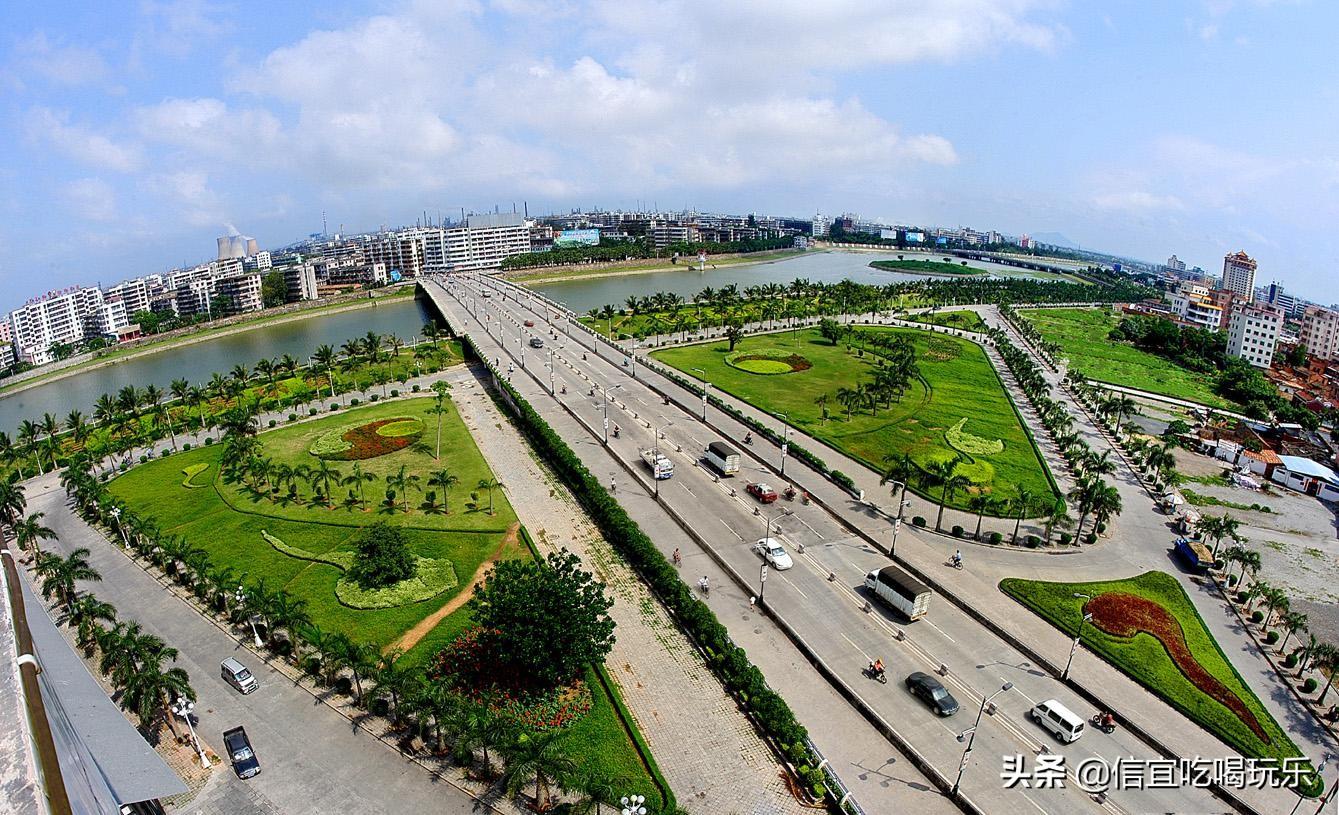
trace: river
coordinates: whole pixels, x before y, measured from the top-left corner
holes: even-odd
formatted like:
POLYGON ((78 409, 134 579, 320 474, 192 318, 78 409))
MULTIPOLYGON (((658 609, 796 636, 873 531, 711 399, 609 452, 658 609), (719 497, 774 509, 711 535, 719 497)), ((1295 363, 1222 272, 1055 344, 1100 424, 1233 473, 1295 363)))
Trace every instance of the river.
MULTIPOLYGON (((421 305, 411 300, 394 300, 366 308, 262 326, 221 337, 152 353, 0 396, 0 429, 13 435, 23 418, 39 419, 47 411, 61 418, 76 408, 89 415, 97 398, 104 393, 114 393, 127 384, 142 388, 152 383, 166 391, 174 379, 183 378, 195 384, 206 382, 214 371, 227 372, 238 363, 250 366, 262 358, 291 354, 304 362, 319 344, 338 345, 369 331, 396 335, 410 342, 417 338, 428 315, 421 305)), ((824 283, 850 279, 859 283, 882 284, 924 278, 920 276, 871 269, 869 261, 896 257, 896 253, 850 252, 815 252, 771 262, 746 265, 728 265, 700 272, 685 270, 606 276, 581 280, 537 284, 531 287, 581 313, 608 303, 620 304, 630 295, 670 291, 689 298, 706 287, 718 288, 733 283, 742 288, 770 282, 786 283, 798 277, 824 283)))

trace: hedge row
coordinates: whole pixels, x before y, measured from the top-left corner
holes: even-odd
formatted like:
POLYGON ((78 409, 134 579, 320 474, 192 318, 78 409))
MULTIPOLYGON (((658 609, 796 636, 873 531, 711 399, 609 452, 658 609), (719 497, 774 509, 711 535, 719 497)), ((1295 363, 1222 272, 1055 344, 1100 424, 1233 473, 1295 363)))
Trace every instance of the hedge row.
MULTIPOLYGON (((752 664, 743 649, 733 643, 727 631, 709 607, 697 599, 668 560, 555 431, 516 390, 500 378, 495 378, 503 407, 513 415, 522 434, 566 484, 612 546, 652 589, 689 637, 703 650, 709 667, 795 767, 816 764, 807 746, 807 733, 782 697, 770 688, 758 668, 752 664)), ((483 359, 469 336, 462 338, 467 349, 476 359, 483 359)), ((826 789, 817 784, 809 789, 819 798, 825 797, 826 789)))

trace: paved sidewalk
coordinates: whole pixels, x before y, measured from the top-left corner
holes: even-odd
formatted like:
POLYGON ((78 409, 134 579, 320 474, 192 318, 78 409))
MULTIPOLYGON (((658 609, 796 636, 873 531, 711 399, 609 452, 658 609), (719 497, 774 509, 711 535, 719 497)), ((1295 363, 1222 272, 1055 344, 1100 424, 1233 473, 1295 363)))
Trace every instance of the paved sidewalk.
POLYGON ((682 807, 691 812, 793 815, 807 811, 784 786, 784 769, 658 601, 609 546, 564 485, 536 461, 527 445, 477 383, 467 382, 453 390, 453 400, 520 517, 544 553, 565 547, 576 553, 608 587, 615 604, 610 612, 617 625, 615 646, 605 662, 682 807))

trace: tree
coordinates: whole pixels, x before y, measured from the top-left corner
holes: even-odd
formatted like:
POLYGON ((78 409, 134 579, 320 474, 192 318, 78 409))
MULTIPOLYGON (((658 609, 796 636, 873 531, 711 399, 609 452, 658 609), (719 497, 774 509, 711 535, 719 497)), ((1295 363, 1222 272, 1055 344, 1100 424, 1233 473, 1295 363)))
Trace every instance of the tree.
POLYGON ((449 490, 459 482, 459 478, 444 468, 433 472, 429 477, 427 485, 440 488, 442 492, 444 512, 449 515, 449 490))
POLYGON ((549 786, 556 779, 572 775, 577 770, 577 763, 566 750, 563 741, 564 735, 560 730, 535 733, 523 733, 506 749, 508 761, 502 777, 503 785, 509 794, 515 796, 526 785, 532 781, 535 785, 535 809, 542 812, 547 808, 549 786))
POLYGON ((482 585, 468 603, 474 621, 484 631, 483 639, 492 658, 515 676, 528 678, 544 686, 555 686, 574 679, 587 664, 601 662, 613 644, 614 623, 607 613, 613 603, 590 573, 581 569, 578 556, 564 549, 542 561, 504 561, 493 566, 482 585))
POLYGON ((86 654, 90 654, 98 633, 105 630, 101 625, 100 621, 112 623, 116 622, 116 609, 110 604, 99 600, 90 594, 86 594, 75 601, 62 616, 62 622, 75 628, 77 644, 84 649, 86 654))
POLYGON ((37 558, 36 571, 43 579, 41 589, 43 596, 48 599, 55 598, 64 605, 68 613, 77 598, 76 582, 101 581, 101 575, 92 567, 87 558, 90 553, 89 549, 81 547, 74 550, 66 557, 44 552, 37 558))
POLYGON ((409 547, 402 530, 383 521, 378 521, 359 532, 355 539, 355 555, 348 576, 364 589, 383 588, 413 577, 417 568, 417 562, 409 547))
POLYGON ((175 661, 177 654, 175 649, 159 648, 142 652, 136 657, 137 668, 127 677, 120 700, 121 706, 136 713, 145 732, 151 734, 157 732, 160 722, 165 720, 175 737, 177 733, 170 708, 175 699, 181 697, 194 701, 197 695, 190 684, 188 673, 181 667, 164 668, 164 661, 175 661))
POLYGON ((439 380, 430 387, 435 394, 432 412, 437 416, 436 438, 434 460, 440 461, 441 430, 443 417, 448 411, 445 405, 445 401, 451 388, 450 384, 444 380, 439 380))
POLYGON ((1299 631, 1306 630, 1309 622, 1308 617, 1305 613, 1290 610, 1283 613, 1280 618, 1280 622, 1285 631, 1285 635, 1279 647, 1279 653, 1283 653, 1290 637, 1299 631))
POLYGON ((502 487, 504 485, 499 481, 492 477, 479 480, 477 485, 477 489, 486 490, 489 498, 489 515, 494 514, 494 503, 493 498, 494 490, 502 487))
POLYGON ((1015 525, 1010 544, 1017 544, 1018 537, 1022 519, 1030 511, 1034 496, 1029 490, 1020 487, 1016 496, 1009 500, 1010 509, 1015 513, 1015 525))
POLYGON ((830 318, 825 317, 819 323, 818 329, 821 337, 829 342, 834 346, 838 344, 843 334, 843 327, 836 321, 830 318))
POLYGON ((283 305, 287 297, 287 287, 283 272, 277 270, 267 273, 262 279, 262 298, 265 309, 283 305))
POLYGON ((56 533, 41 523, 44 513, 38 512, 27 516, 22 521, 12 525, 16 541, 21 548, 32 551, 36 554, 41 554, 40 541, 57 539, 56 533))
POLYGON ((724 335, 728 342, 730 352, 734 351, 738 341, 743 337, 745 333, 743 327, 737 322, 732 322, 726 328, 724 335))
POLYGON ((1074 519, 1068 513, 1065 501, 1056 499, 1048 516, 1044 521, 1045 537, 1045 543, 1048 547, 1052 536, 1055 529, 1064 530, 1074 525, 1074 519))

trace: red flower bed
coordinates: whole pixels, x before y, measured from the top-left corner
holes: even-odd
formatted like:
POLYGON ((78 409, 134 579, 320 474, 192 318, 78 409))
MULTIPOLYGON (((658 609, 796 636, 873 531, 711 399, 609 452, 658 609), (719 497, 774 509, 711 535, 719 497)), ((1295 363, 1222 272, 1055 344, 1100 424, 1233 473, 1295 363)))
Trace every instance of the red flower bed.
POLYGON ((509 719, 525 729, 536 732, 565 727, 578 719, 590 710, 593 703, 592 694, 586 683, 580 680, 555 688, 546 688, 534 685, 522 677, 505 673, 494 662, 488 652, 486 632, 474 627, 463 633, 434 657, 428 672, 429 678, 446 684, 456 693, 509 719))
POLYGON ((1149 633, 1160 641, 1181 673, 1200 690, 1229 709, 1259 738, 1267 745, 1272 741, 1254 715, 1235 694, 1199 664, 1186 643, 1183 630, 1178 620, 1161 605, 1151 600, 1124 592, 1107 592, 1088 601, 1084 606, 1085 611, 1092 614, 1092 624, 1100 630, 1117 637, 1131 638, 1141 631, 1149 633))
POLYGON ((409 435, 385 436, 379 434, 378 430, 386 425, 407 421, 406 417, 395 417, 376 421, 353 428, 342 434, 341 438, 351 445, 343 451, 324 454, 317 453, 318 457, 330 460, 350 461, 370 459, 400 450, 414 443, 421 436, 421 432, 409 435))

